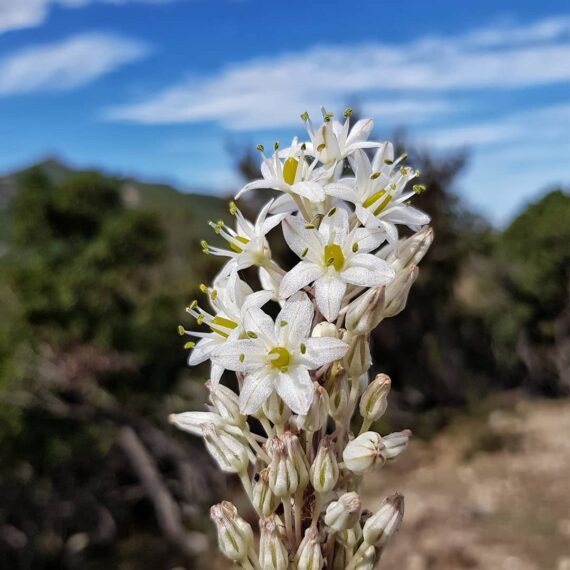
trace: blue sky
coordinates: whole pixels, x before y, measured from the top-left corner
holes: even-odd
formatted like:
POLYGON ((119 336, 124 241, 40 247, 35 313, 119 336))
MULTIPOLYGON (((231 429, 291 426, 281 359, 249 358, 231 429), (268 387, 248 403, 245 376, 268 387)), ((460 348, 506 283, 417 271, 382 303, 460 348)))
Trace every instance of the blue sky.
POLYGON ((390 2, 382 0, 325 1, 276 3, 260 0, 0 0, 0 173, 54 154, 75 165, 102 167, 111 172, 170 182, 184 189, 218 193, 235 189, 239 184, 232 155, 246 145, 266 144, 303 133, 300 112, 318 115, 320 105, 338 111, 356 100, 364 113, 375 118, 378 136, 387 138, 395 127, 405 127, 413 141, 443 153, 447 148, 469 147, 471 162, 458 187, 467 202, 498 224, 502 223, 551 184, 570 183, 570 18, 567 1, 523 0, 460 2, 449 0, 390 2))

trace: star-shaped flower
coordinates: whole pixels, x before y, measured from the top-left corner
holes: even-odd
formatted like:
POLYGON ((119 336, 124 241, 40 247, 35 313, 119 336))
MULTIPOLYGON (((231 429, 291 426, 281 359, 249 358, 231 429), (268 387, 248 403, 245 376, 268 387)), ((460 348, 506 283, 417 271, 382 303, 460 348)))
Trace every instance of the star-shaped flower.
POLYGON ((215 231, 227 241, 231 249, 227 249, 211 246, 206 242, 202 242, 203 252, 215 255, 229 257, 230 260, 223 269, 220 275, 225 276, 236 270, 242 270, 252 266, 265 266, 271 264, 271 252, 265 236, 282 221, 287 214, 282 213, 267 217, 274 200, 270 200, 261 210, 254 225, 245 218, 239 209, 232 202, 230 211, 236 218, 236 229, 234 230, 228 227, 221 221, 217 223, 209 222, 215 231))
POLYGON ((312 303, 304 292, 300 292, 288 299, 275 321, 259 308, 252 307, 244 314, 244 325, 249 338, 231 341, 213 351, 211 357, 216 364, 225 368, 245 373, 245 379, 239 396, 241 413, 246 414, 255 413, 274 390, 293 412, 303 415, 307 413, 313 398, 314 390, 309 371, 342 358, 349 346, 335 338, 311 338, 310 334, 314 311, 312 303))
POLYGON ((349 131, 352 110, 348 109, 344 111, 345 119, 344 125, 332 119, 332 113, 327 113, 323 107, 323 124, 316 130, 306 112, 301 116, 305 121, 307 130, 312 143, 307 144, 307 154, 317 157, 323 164, 327 164, 342 160, 348 157, 358 149, 367 148, 373 148, 378 146, 382 143, 367 140, 373 128, 374 124, 372 119, 363 119, 356 122, 349 131))
POLYGON ((420 210, 408 204, 409 199, 426 188, 420 185, 415 185, 412 190, 406 191, 407 183, 417 176, 417 172, 408 167, 399 165, 405 157, 404 155, 394 162, 394 151, 391 143, 384 143, 376 152, 371 163, 364 151, 357 151, 350 160, 356 178, 345 178, 336 183, 327 184, 326 190, 329 195, 346 200, 355 204, 355 213, 361 223, 368 228, 380 228, 385 232, 388 240, 393 243, 398 239, 397 225, 405 225, 416 231, 430 221, 429 216, 420 210))
MULTIPOLYGON (((229 277, 218 278, 212 289, 202 288, 208 295, 213 310, 213 314, 199 307, 197 301, 193 301, 187 309, 190 314, 196 318, 199 324, 205 324, 210 328, 210 332, 187 331, 182 329, 182 333, 202 339, 195 345, 190 345, 193 349, 187 362, 191 366, 197 365, 209 359, 213 350, 230 341, 239 337, 244 333, 243 324, 243 314, 252 307, 261 307, 271 299, 273 293, 265 291, 252 292, 251 288, 239 278, 237 272, 233 272, 229 277)), ((222 366, 212 363, 211 378, 214 385, 218 383, 224 370, 222 366)))
POLYGON ((298 217, 288 217, 283 224, 284 236, 289 246, 302 260, 282 278, 280 289, 280 296, 286 298, 315 281, 315 296, 318 309, 328 321, 334 320, 339 313, 348 284, 366 287, 373 287, 386 284, 394 278, 394 272, 385 261, 369 253, 378 247, 384 239, 384 232, 356 227, 350 231, 348 214, 344 209, 332 209, 322 220, 319 227, 304 222, 298 217))

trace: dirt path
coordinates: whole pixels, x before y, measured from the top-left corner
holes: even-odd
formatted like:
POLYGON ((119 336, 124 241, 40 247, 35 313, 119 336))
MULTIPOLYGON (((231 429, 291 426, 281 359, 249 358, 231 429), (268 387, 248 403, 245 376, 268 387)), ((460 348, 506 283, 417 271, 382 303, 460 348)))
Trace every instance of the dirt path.
POLYGON ((570 402, 533 402, 520 403, 514 409, 493 412, 485 422, 462 421, 428 444, 415 441, 398 462, 385 468, 366 480, 366 506, 375 507, 384 495, 399 491, 406 497, 406 513, 403 527, 380 564, 380 570, 570 570, 570 402))

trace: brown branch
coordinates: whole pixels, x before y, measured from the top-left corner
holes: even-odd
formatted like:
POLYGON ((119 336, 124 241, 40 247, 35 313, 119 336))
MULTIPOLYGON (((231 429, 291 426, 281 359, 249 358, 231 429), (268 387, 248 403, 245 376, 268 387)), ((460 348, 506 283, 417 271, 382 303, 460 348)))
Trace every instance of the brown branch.
POLYGON ((201 544, 191 538, 184 528, 178 506, 165 485, 154 461, 134 430, 127 425, 119 429, 118 438, 118 443, 127 456, 154 507, 158 523, 165 537, 187 558, 193 558, 202 551, 201 544))

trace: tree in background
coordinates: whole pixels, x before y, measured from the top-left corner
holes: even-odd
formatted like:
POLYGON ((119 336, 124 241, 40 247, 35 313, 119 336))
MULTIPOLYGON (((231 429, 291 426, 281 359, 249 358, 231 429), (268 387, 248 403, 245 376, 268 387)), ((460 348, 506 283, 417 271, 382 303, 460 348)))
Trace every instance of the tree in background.
POLYGON ((192 559, 198 550, 185 525, 198 524, 192 515, 198 500, 209 501, 207 488, 215 493, 216 479, 204 483, 209 463, 204 461, 202 470, 193 468, 191 451, 166 432, 164 398, 172 390, 185 363, 183 350, 174 342, 176 316, 184 301, 158 290, 153 283, 153 268, 159 267, 167 254, 165 236, 157 216, 124 205, 118 182, 87 171, 55 183, 39 169, 33 169, 23 174, 10 208, 11 236, 8 255, 3 261, 6 278, 0 289, 9 309, 0 327, 0 382, 3 388, 0 412, 3 457, 0 481, 0 557, 11 568, 83 568, 110 565, 117 557, 136 560, 135 568, 156 568, 167 554, 173 562, 192 559), (145 550, 135 546, 143 540, 148 544, 145 550), (159 529, 166 541, 154 539, 159 529), (165 553, 166 543, 174 547, 165 553))

